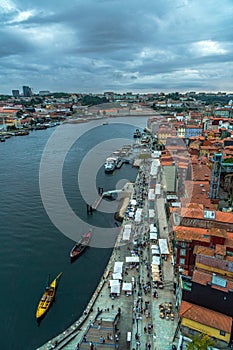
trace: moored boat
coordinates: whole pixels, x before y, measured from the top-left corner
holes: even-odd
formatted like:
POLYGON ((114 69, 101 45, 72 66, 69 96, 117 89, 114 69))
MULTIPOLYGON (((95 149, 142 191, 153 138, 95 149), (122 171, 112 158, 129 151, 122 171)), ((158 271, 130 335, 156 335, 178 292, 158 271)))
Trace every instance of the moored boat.
POLYGON ((58 278, 62 275, 62 271, 46 288, 40 300, 37 308, 36 315, 37 320, 41 319, 45 314, 46 313, 53 302, 54 300, 56 291, 57 283, 58 278))
POLYGON ((80 240, 75 244, 70 253, 70 258, 72 263, 83 251, 84 251, 89 244, 91 239, 91 231, 88 232, 82 236, 80 240))
POLYGON ((108 157, 105 162, 104 166, 105 170, 106 173, 110 173, 114 171, 116 167, 116 166, 118 163, 118 158, 114 157, 108 157))
POLYGON ((44 124, 38 124, 33 128, 36 130, 42 130, 47 129, 47 126, 44 124))

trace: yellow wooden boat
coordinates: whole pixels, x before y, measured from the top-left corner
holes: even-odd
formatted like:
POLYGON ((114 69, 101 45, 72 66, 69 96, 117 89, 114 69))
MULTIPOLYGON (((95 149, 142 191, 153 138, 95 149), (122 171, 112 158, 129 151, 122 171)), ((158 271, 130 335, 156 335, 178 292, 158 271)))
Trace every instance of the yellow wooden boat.
POLYGON ((46 287, 46 289, 41 298, 37 308, 36 314, 36 318, 39 319, 43 316, 44 316, 46 312, 47 312, 53 301, 55 296, 57 284, 57 279, 62 275, 62 271, 51 283, 50 285, 46 287))

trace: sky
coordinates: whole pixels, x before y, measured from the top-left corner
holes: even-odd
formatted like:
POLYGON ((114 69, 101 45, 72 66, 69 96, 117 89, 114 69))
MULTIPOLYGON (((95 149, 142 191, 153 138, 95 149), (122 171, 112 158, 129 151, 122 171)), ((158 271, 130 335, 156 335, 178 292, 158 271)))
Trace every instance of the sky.
POLYGON ((107 91, 123 92, 130 91, 134 92, 207 91, 220 91, 233 92, 233 0, 69 0, 0 0, 0 93, 11 94, 12 89, 18 89, 22 92, 22 85, 29 85, 35 94, 41 90, 88 93, 100 93, 107 91))

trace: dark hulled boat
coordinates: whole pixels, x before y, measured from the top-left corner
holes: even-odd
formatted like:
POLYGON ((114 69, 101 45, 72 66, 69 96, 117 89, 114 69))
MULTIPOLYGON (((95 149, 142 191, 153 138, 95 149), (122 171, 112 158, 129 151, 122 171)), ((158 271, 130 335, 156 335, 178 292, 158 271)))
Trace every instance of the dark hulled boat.
POLYGON ((89 244, 91 239, 91 233, 90 231, 88 232, 82 236, 80 240, 75 244, 70 253, 70 257, 71 261, 72 262, 80 256, 81 254, 86 248, 89 244))

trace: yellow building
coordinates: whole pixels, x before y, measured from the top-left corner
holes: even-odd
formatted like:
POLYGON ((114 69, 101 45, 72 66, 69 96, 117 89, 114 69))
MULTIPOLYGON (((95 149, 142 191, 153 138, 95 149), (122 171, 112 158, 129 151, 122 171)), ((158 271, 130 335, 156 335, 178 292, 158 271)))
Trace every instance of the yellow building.
POLYGON ((228 316, 212 310, 197 305, 184 301, 182 301, 179 314, 181 319, 181 324, 182 334, 186 335, 191 337, 197 333, 206 334, 211 337, 217 339, 215 340, 226 342, 224 343, 229 343, 231 339, 232 323, 232 317, 228 316))

